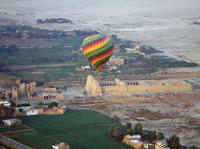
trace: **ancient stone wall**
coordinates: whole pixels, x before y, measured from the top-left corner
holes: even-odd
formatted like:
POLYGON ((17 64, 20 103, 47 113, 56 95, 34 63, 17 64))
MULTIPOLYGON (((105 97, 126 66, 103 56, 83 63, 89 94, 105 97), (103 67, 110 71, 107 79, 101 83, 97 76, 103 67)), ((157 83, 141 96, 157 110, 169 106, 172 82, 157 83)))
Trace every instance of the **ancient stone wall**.
POLYGON ((177 80, 158 80, 160 81, 154 80, 140 80, 140 81, 136 83, 132 83, 131 81, 127 82, 122 81, 118 79, 115 79, 115 85, 106 85, 100 86, 98 81, 92 76, 88 76, 85 89, 89 92, 94 96, 111 95, 121 95, 129 93, 133 94, 144 93, 150 93, 167 92, 186 91, 190 91, 192 90, 192 86, 189 84, 183 81, 177 80))
POLYGON ((126 94, 127 92, 127 87, 126 83, 116 78, 115 81, 116 85, 120 91, 121 94, 126 94))
POLYGON ((85 88, 87 92, 89 92, 94 96, 102 96, 102 90, 100 86, 98 81, 91 75, 90 74, 87 78, 86 84, 85 88))
POLYGON ((56 93, 57 91, 57 89, 55 88, 45 88, 44 91, 48 93, 56 93))
POLYGON ((20 83, 19 86, 18 90, 19 92, 19 96, 21 97, 25 97, 30 98, 35 92, 36 94, 36 90, 37 86, 36 88, 36 82, 31 82, 28 84, 24 83, 20 83))
POLYGON ((127 88, 127 92, 130 93, 151 93, 166 92, 184 91, 191 91, 192 89, 193 88, 189 85, 138 85, 138 86, 136 85, 134 86, 128 86, 127 88))
POLYGON ((101 88, 103 89, 102 90, 105 95, 107 94, 110 95, 114 95, 112 94, 117 95, 121 95, 122 93, 119 88, 119 86, 105 86, 101 88), (120 91, 120 92, 119 93, 119 91, 120 91))

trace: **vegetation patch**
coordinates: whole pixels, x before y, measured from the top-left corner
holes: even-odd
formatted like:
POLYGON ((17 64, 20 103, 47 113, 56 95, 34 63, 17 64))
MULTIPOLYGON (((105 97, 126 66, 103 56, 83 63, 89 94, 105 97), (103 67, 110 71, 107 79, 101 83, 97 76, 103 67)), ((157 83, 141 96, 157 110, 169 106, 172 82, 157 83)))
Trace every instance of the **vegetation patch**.
POLYGON ((28 129, 21 125, 18 126, 10 127, 6 127, 0 128, 0 132, 4 132, 11 131, 23 130, 28 129))

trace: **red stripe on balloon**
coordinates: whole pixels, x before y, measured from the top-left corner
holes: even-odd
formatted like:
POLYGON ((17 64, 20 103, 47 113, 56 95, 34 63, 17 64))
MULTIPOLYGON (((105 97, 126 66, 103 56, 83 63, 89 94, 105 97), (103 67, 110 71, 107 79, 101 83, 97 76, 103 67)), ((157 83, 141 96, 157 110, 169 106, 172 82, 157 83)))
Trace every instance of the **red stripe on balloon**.
POLYGON ((87 50, 89 48, 90 48, 97 44, 104 42, 107 38, 105 35, 104 38, 103 38, 92 43, 91 43, 83 48, 82 52, 84 53, 86 49, 87 50))
POLYGON ((112 53, 112 52, 114 48, 114 46, 111 46, 113 47, 99 55, 96 56, 90 59, 89 62, 92 63, 93 61, 98 59, 111 53, 112 53))

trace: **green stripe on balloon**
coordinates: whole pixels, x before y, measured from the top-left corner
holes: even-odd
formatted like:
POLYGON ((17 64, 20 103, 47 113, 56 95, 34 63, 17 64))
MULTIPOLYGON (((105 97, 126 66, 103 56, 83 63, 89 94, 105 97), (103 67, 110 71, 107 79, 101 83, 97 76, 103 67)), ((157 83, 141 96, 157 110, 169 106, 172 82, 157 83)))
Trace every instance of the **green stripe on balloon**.
POLYGON ((98 36, 90 39, 84 40, 82 45, 81 46, 83 47, 88 45, 101 39, 105 37, 101 35, 98 35, 98 36))
POLYGON ((96 50, 85 55, 88 60, 90 60, 90 59, 103 53, 111 48, 112 48, 113 44, 112 40, 110 39, 109 38, 109 42, 104 46, 103 47, 96 50))

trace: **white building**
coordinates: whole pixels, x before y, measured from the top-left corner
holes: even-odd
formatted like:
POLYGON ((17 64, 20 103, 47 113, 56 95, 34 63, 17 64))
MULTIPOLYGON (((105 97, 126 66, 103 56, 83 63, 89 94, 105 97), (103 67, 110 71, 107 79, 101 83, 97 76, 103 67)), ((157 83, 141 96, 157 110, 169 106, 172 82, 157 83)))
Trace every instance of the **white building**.
POLYGON ((32 109, 34 108, 31 109, 27 111, 26 112, 27 117, 28 116, 33 115, 38 115, 38 110, 36 109, 32 109))
POLYGON ((133 136, 129 135, 127 135, 126 134, 125 139, 130 140, 141 140, 141 135, 131 135, 133 136))
POLYGON ((140 46, 135 46, 135 48, 125 48, 126 52, 129 53, 135 53, 145 56, 145 53, 142 53, 140 50, 140 46))
POLYGON ((20 122, 20 123, 22 122, 18 119, 9 119, 5 120, 2 120, 2 121, 4 124, 5 125, 9 127, 13 126, 15 123, 20 122))
POLYGON ((81 70, 91 70, 91 67, 88 65, 84 66, 81 66, 81 70))
POLYGON ((15 109, 16 111, 20 111, 20 109, 23 111, 28 111, 32 109, 32 106, 25 106, 21 107, 16 107, 15 109))
POLYGON ((2 105, 6 107, 10 107, 11 105, 12 104, 8 101, 0 101, 0 105, 2 105))
POLYGON ((65 144, 67 143, 62 142, 62 143, 55 145, 52 146, 52 149, 70 149, 69 145, 65 144))
POLYGON ((170 149, 168 146, 168 145, 165 139, 163 140, 154 141, 155 143, 155 149, 170 149))

